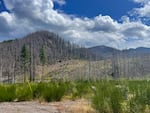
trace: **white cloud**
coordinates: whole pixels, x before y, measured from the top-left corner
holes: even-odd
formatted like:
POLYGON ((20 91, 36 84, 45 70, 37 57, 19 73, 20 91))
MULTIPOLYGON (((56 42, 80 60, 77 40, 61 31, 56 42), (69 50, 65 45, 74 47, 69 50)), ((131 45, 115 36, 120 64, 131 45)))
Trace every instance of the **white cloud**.
POLYGON ((114 47, 119 48, 125 48, 141 46, 149 46, 150 48, 150 44, 148 44, 150 41, 148 38, 150 37, 150 27, 146 25, 139 21, 131 22, 128 16, 122 17, 123 23, 120 23, 116 21, 109 16, 108 15, 104 16, 100 15, 95 17, 91 19, 86 17, 85 18, 73 17, 69 15, 62 13, 58 12, 58 11, 53 9, 54 5, 52 0, 5 0, 7 6, 11 11, 13 13, 0 13, 0 25, 2 22, 3 28, 0 28, 0 37, 4 37, 0 39, 0 40, 7 39, 11 37, 15 38, 18 37, 22 37, 27 34, 38 30, 47 30, 55 32, 59 34, 64 38, 72 41, 82 45, 88 46, 105 45, 114 47))
POLYGON ((132 0, 136 3, 139 3, 144 4, 150 1, 148 0, 132 0))
POLYGON ((135 15, 138 15, 138 17, 142 18, 140 17, 150 18, 150 0, 134 0, 134 2, 142 4, 140 5, 142 6, 138 8, 134 8, 132 12, 134 16, 135 15))
POLYGON ((60 5, 65 5, 66 3, 66 1, 64 0, 52 0, 55 2, 59 4, 60 5))

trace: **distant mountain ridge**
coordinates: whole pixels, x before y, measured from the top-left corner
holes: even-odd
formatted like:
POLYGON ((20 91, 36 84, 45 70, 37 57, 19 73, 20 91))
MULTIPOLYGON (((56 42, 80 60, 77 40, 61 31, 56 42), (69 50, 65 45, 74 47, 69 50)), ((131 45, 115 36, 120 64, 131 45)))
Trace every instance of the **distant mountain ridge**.
POLYGON ((107 58, 111 58, 112 57, 114 53, 120 54, 124 54, 128 55, 128 57, 136 56, 137 55, 142 55, 140 56, 145 55, 149 55, 150 53, 150 48, 144 47, 140 47, 133 49, 133 48, 121 50, 114 48, 102 45, 103 46, 97 46, 89 48, 88 49, 94 54, 98 57, 100 57, 104 59, 107 58))
POLYGON ((98 57, 102 58, 103 59, 112 57, 113 52, 115 51, 116 52, 117 51, 118 52, 120 51, 114 48, 110 47, 108 47, 103 45, 101 46, 97 46, 89 48, 88 49, 94 54, 98 57))

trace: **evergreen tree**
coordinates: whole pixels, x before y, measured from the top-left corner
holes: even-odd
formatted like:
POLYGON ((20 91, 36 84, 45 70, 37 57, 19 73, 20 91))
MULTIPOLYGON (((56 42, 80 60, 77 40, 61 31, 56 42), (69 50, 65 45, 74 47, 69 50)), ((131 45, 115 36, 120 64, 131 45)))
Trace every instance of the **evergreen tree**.
POLYGON ((30 58, 29 50, 28 49, 26 45, 23 45, 21 52, 21 56, 19 57, 21 57, 22 67, 24 71, 24 77, 23 78, 25 83, 27 69, 29 64, 30 58))

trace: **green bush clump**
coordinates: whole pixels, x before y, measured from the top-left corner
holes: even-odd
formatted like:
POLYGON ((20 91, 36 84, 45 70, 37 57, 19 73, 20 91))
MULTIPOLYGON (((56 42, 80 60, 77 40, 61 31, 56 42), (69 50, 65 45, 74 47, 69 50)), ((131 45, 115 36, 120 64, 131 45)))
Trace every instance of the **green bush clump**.
POLYGON ((81 98, 87 96, 88 93, 89 95, 90 91, 90 87, 92 83, 91 83, 87 81, 78 81, 76 82, 72 82, 71 85, 70 89, 71 87, 72 99, 78 98, 81 98))
POLYGON ((40 98, 43 99, 48 102, 55 101, 60 101, 63 96, 65 95, 66 91, 66 87, 67 87, 65 83, 41 83, 37 85, 37 89, 36 89, 34 94, 36 95, 36 98, 40 98))
POLYGON ((14 85, 0 85, 0 102, 5 102, 6 101, 10 102, 15 100, 16 96, 16 92, 15 94, 16 89, 14 85))
POLYGON ((93 97, 92 98, 92 102, 93 106, 98 112, 103 113, 149 113, 150 107, 150 82, 145 80, 128 80, 124 81, 118 80, 106 81, 108 80, 104 80, 102 81, 98 81, 95 83, 95 87, 96 89, 93 97))
POLYGON ((67 90, 68 84, 64 82, 52 82, 50 83, 29 83, 28 85, 28 83, 12 85, 0 85, 0 102, 4 102, 21 101, 29 101, 34 99, 39 100, 43 100, 48 102, 55 101, 60 101, 65 94, 66 94, 67 90))
POLYGON ((131 90, 133 95, 134 95, 132 99, 131 99, 129 104, 130 106, 130 112, 133 113, 144 113, 146 109, 146 106, 150 106, 150 83, 146 81, 139 81, 141 82, 137 81, 133 81, 132 83, 132 87, 135 87, 131 90))
POLYGON ((16 100, 19 101, 28 101, 33 99, 33 93, 29 86, 27 85, 29 84, 20 84, 16 85, 16 100))
POLYGON ((108 81, 102 81, 95 84, 96 90, 95 88, 95 93, 92 99, 93 106, 98 112, 103 113, 122 113, 122 107, 121 103, 122 103, 124 98, 124 94, 123 91, 112 82, 108 81))

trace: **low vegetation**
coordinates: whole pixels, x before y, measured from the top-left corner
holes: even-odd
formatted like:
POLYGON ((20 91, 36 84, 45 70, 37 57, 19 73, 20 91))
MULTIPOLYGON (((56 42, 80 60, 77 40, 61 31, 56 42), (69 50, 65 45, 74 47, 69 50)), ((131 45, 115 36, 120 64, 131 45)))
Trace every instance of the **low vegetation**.
POLYGON ((35 100, 50 102, 53 101, 60 101, 63 99, 70 99, 74 100, 76 99, 83 98, 91 101, 92 106, 97 112, 102 113, 149 113, 150 111, 150 81, 142 80, 111 80, 102 80, 98 81, 83 81, 65 82, 61 81, 57 82, 41 83, 27 83, 11 85, 0 85, 0 102, 26 101, 35 100))
POLYGON ((0 102, 7 102, 18 101, 22 101, 37 100, 50 102, 53 101, 59 101, 63 98, 62 97, 68 96, 70 100, 71 99, 81 98, 86 95, 85 94, 89 92, 90 89, 89 88, 90 84, 86 82, 65 82, 59 81, 59 82, 39 83, 24 83, 12 85, 0 85, 0 102))
POLYGON ((0 102, 2 102, 9 101, 7 102, 16 101, 22 101, 37 100, 37 99, 41 101, 45 101, 49 102, 54 101, 60 101, 63 96, 65 95, 67 88, 67 84, 62 82, 58 82, 60 83, 34 83, 28 84, 28 83, 12 85, 0 85, 0 102))
POLYGON ((138 80, 130 81, 125 80, 113 81, 114 80, 110 81, 104 80, 106 81, 103 81, 95 83, 95 93, 93 97, 92 98, 92 102, 93 106, 98 112, 103 113, 149 113, 150 111, 150 82, 145 80, 140 81, 138 80))

